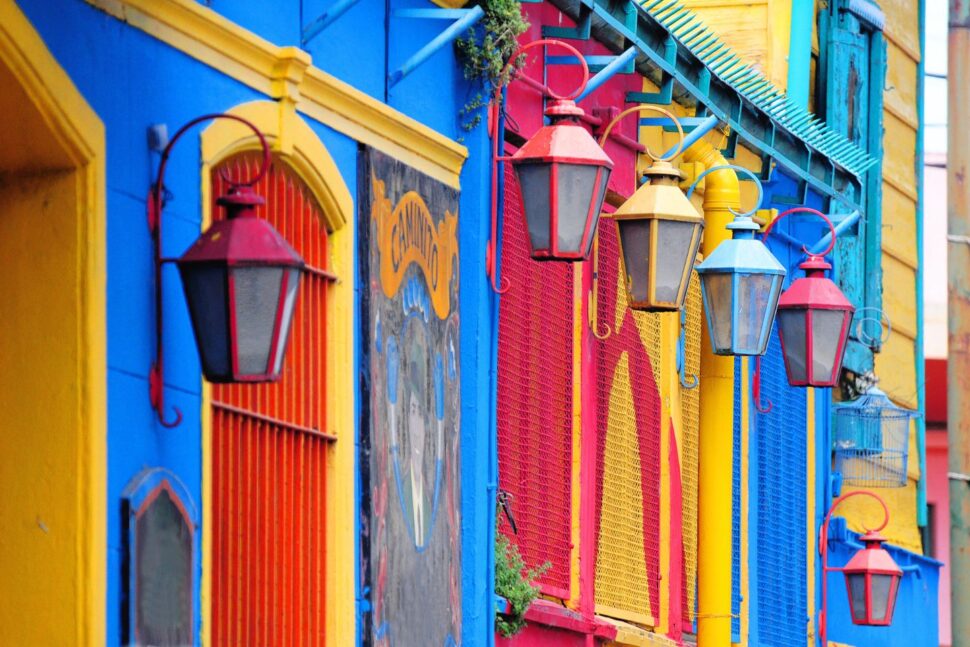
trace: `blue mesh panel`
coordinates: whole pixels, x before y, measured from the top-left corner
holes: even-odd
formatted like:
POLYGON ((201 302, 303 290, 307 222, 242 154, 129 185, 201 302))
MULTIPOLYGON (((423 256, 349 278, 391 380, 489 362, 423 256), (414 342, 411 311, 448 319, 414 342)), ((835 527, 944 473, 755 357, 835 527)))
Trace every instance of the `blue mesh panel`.
POLYGON ((753 413, 757 426, 753 438, 758 454, 757 494, 750 503, 758 506, 756 536, 750 540, 756 543, 757 577, 757 603, 759 644, 775 647, 805 646, 808 616, 805 575, 807 571, 806 495, 806 404, 805 391, 788 385, 777 332, 774 332, 761 368, 762 400, 772 402, 773 408, 769 414, 753 413))
MULTIPOLYGON (((741 434, 741 415, 740 388, 736 388, 736 393, 733 420, 733 445, 732 492, 732 630, 732 642, 740 643, 741 579, 741 434)), ((734 373, 735 385, 741 385, 741 361, 736 359, 734 363, 734 373)))

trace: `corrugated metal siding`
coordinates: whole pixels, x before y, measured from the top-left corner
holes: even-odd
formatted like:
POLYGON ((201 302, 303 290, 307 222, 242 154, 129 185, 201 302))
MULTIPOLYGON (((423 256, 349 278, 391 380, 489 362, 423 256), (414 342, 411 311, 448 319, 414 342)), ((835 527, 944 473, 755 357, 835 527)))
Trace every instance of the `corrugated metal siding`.
MULTIPOLYGON (((527 565, 534 567, 549 561, 550 567, 540 581, 544 592, 562 598, 569 598, 571 554, 571 508, 573 332, 572 304, 573 274, 571 263, 539 263, 531 260, 519 186, 510 164, 506 165, 501 274, 511 282, 511 290, 501 298, 499 329, 497 414, 500 487, 512 495, 512 506, 519 534, 514 538, 527 565)), ((508 525, 503 522, 502 531, 512 533, 508 525)))
MULTIPOLYGON (((331 438, 327 436, 325 364, 327 280, 311 271, 303 276, 282 378, 278 383, 262 385, 214 385, 212 390, 213 532, 212 644, 229 647, 272 645, 325 645, 325 572, 327 459, 331 438)), ((272 169, 254 189, 268 201, 256 213, 273 224, 313 268, 328 268, 328 240, 320 209, 293 173, 274 160, 272 169)), ((220 166, 233 179, 251 178, 259 157, 245 153, 220 166)), ((212 197, 220 196, 228 187, 218 172, 212 172, 212 197)), ((222 218, 222 211, 212 204, 213 218, 222 218)))
MULTIPOLYGON (((681 478, 682 482, 682 518, 683 554, 682 607, 683 619, 689 623, 694 621, 696 613, 697 555, 698 492, 699 388, 682 390, 681 400, 683 429, 681 478)), ((685 373, 687 377, 700 375, 700 351, 702 328, 701 294, 697 274, 693 271, 690 283, 686 305, 685 338, 685 373)))
POLYGON ((805 647, 808 619, 806 574, 808 570, 806 559, 808 549, 805 528, 807 516, 807 488, 815 486, 807 483, 806 397, 803 389, 789 387, 776 329, 761 366, 762 400, 772 402, 772 411, 767 414, 752 413, 756 425, 752 440, 757 452, 756 495, 752 497, 752 504, 757 506, 757 532, 749 541, 756 543, 757 581, 750 584, 757 589, 758 632, 761 644, 776 647, 805 647))
POLYGON ((661 320, 658 314, 636 313, 626 307, 625 283, 622 278, 617 231, 614 223, 606 222, 599 228, 599 321, 610 326, 613 333, 606 339, 595 343, 595 360, 597 372, 597 473, 598 477, 596 603, 602 613, 644 623, 654 623, 659 612, 660 480, 660 440, 661 406, 657 381, 658 373, 651 365, 661 357, 661 320))

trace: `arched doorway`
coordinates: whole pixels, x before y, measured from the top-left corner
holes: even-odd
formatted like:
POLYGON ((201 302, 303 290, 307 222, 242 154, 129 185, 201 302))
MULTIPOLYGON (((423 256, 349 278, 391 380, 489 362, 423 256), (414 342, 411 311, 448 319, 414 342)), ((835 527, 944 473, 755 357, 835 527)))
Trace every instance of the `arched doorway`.
POLYGON ((0 119, 0 301, 3 312, 0 340, 0 519, 0 624, 6 645, 104 645, 106 550, 105 418, 104 137, 102 125, 12 0, 0 0, 0 119))

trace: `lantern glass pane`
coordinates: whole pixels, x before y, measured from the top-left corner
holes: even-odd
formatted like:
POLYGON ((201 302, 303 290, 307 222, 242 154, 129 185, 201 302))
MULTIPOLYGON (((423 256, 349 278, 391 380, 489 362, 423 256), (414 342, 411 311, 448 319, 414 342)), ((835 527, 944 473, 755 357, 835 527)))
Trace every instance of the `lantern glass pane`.
POLYGON ((269 372, 269 362, 280 299, 280 291, 284 268, 268 266, 233 267, 235 320, 236 333, 235 338, 238 367, 239 372, 246 375, 261 375, 269 372))
POLYGON ((228 321, 227 279, 226 268, 220 265, 185 264, 180 266, 180 272, 205 375, 211 380, 230 377, 232 372, 230 357, 230 341, 228 321))
POLYGON ((894 576, 889 574, 872 574, 871 579, 872 617, 873 621, 882 621, 886 619, 890 609, 890 597, 894 576))
POLYGON ((286 292, 283 298, 283 309, 280 321, 280 331, 275 352, 274 374, 278 375, 281 371, 287 345, 301 277, 301 271, 297 269, 292 269, 287 272, 287 279, 286 292))
POLYGON ((762 344, 762 334, 766 318, 775 314, 773 309, 777 302, 777 294, 773 293, 773 279, 777 275, 739 273, 738 278, 737 321, 736 348, 746 354, 753 353, 759 354, 763 353, 762 344))
POLYGON ((837 356, 840 346, 840 341, 847 313, 841 310, 813 310, 811 315, 813 336, 813 380, 818 381, 830 381, 835 367, 841 358, 837 356))
POLYGON ((645 219, 635 220, 617 220, 626 276, 627 287, 630 299, 634 302, 644 302, 648 300, 648 270, 650 242, 650 221, 645 219))
POLYGON ((785 359, 789 375, 789 379, 793 382, 807 381, 806 315, 804 309, 785 309, 778 312, 779 333, 783 343, 785 359))
POLYGON ((519 179, 524 210, 531 243, 534 249, 549 249, 550 241, 550 163, 516 164, 514 167, 519 179))
POLYGON ((716 351, 728 352, 731 348, 733 321, 732 303, 733 283, 733 274, 710 273, 701 275, 702 284, 713 344, 716 351))
POLYGON ((683 221, 659 220, 655 222, 658 228, 657 241, 657 251, 655 299, 660 302, 677 303, 681 292, 681 283, 690 275, 685 272, 685 267, 694 260, 697 248, 693 245, 696 223, 683 221))
MULTIPOLYGON (((599 193, 600 187, 596 176, 599 166, 560 163, 557 170, 559 191, 557 204, 558 212, 558 244, 560 251, 578 253, 583 242, 583 235, 586 229, 587 217, 590 213, 591 203, 595 194, 599 193)), ((595 213, 598 217, 598 205, 595 213)))
POLYGON ((864 622, 867 618, 866 609, 866 599, 865 590, 866 576, 862 573, 846 574, 846 579, 848 587, 850 608, 853 619, 856 623, 864 622))

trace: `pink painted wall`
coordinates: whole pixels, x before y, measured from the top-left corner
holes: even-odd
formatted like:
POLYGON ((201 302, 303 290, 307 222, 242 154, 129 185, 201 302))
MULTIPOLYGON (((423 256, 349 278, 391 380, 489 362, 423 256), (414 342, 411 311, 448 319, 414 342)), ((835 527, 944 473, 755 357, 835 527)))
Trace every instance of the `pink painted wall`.
POLYGON ((939 637, 941 645, 951 645, 950 579, 948 562, 950 543, 947 439, 946 422, 946 360, 929 358, 926 362, 927 422, 926 447, 927 475, 927 503, 933 506, 934 514, 932 521, 933 544, 930 550, 933 557, 945 563, 940 574, 939 597, 939 637))

